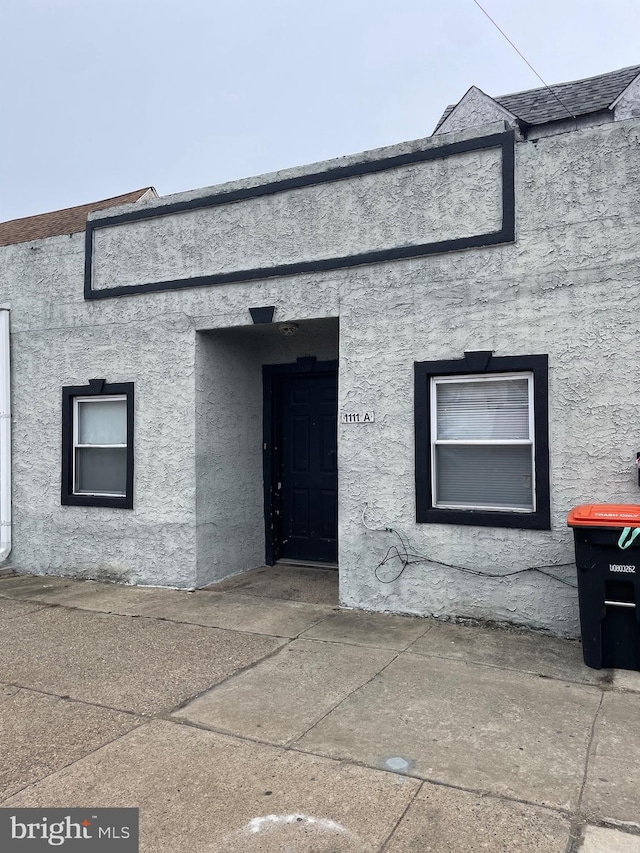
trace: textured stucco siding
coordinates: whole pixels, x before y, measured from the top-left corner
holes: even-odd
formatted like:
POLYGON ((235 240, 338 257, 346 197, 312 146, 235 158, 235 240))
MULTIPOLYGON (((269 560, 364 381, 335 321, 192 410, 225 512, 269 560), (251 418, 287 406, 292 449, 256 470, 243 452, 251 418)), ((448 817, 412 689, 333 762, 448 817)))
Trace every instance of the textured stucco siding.
POLYGON ((638 75, 627 87, 621 94, 617 100, 613 109, 615 121, 622 121, 631 118, 636 118, 640 117, 640 75, 638 75))
POLYGON ((13 503, 13 540, 12 565, 23 570, 44 573, 65 573, 131 582, 192 587, 195 576, 195 546, 191 529, 195 497, 193 401, 194 387, 194 332, 192 323, 179 313, 139 318, 136 311, 112 304, 97 312, 83 300, 81 283, 84 259, 83 234, 9 247, 0 256, 5 261, 1 279, 12 309, 13 503), (134 510, 61 506, 61 387, 86 384, 92 378, 135 383, 135 427, 142 440, 136 441, 134 510))
POLYGON ((0 252, 0 289, 11 310, 13 437, 13 547, 10 564, 21 571, 71 575, 142 584, 189 588, 264 562, 261 437, 262 417, 261 364, 294 361, 300 354, 337 359, 338 290, 335 280, 308 277, 286 288, 279 282, 225 288, 92 303, 83 299, 84 234, 4 247, 0 252), (61 506, 61 391, 66 385, 84 385, 93 378, 135 383, 134 510, 61 506), (289 341, 276 333, 268 345, 248 341, 245 353, 236 345, 227 362, 213 362, 208 390, 202 377, 203 347, 197 347, 198 329, 226 329, 251 323, 248 306, 274 303, 278 320, 320 317, 328 327, 289 341), (239 459, 224 453, 228 448, 239 449, 239 429, 245 428, 246 443, 257 466, 248 469, 249 486, 241 485, 239 459), (209 467, 207 421, 213 410, 230 431, 215 434, 222 467, 209 467), (225 409, 228 389, 236 402, 244 397, 251 420, 239 410, 225 409), (216 483, 207 493, 217 495, 215 508, 206 505, 207 478, 216 472, 216 483), (230 376, 247 383, 244 392, 230 376), (233 362, 244 357, 244 370, 233 362), (242 508, 250 494, 255 502, 242 508), (207 394, 213 409, 202 403, 207 394), (200 370, 196 394, 196 362, 200 370), (248 520, 248 527, 240 528, 240 519, 248 520))
POLYGON ((315 185, 228 204, 97 229, 94 234, 92 287, 96 290, 223 273, 353 255, 383 249, 462 238, 499 230, 501 226, 501 150, 496 148, 465 153, 324 184, 315 185))
MULTIPOLYGON (((608 127, 516 145, 517 243, 513 245, 432 258, 397 267, 385 294, 372 304, 367 281, 355 282, 341 304, 341 335, 342 403, 348 393, 356 407, 376 408, 376 423, 368 428, 368 441, 350 442, 351 427, 341 427, 341 598, 344 604, 388 610, 508 619, 567 633, 577 632, 576 590, 534 573, 500 581, 475 577, 426 562, 409 566, 397 582, 382 586, 374 577, 374 568, 397 541, 392 534, 365 531, 359 522, 362 505, 369 503, 368 523, 372 526, 397 526, 407 534, 413 552, 442 562, 495 572, 573 560, 572 536, 565 523, 568 508, 590 501, 639 502, 634 459, 640 440, 639 337, 633 317, 640 307, 637 233, 640 227, 638 126, 608 127), (492 350, 498 355, 548 353, 550 365, 549 401, 552 532, 414 524, 412 361, 458 358, 469 350, 492 350), (374 348, 365 346, 365 338, 392 341, 389 358, 378 358, 374 348), (347 447, 354 451, 349 466, 363 473, 357 482, 347 482, 343 474, 347 447)), ((392 578, 401 565, 393 560, 379 574, 392 578)), ((556 569, 564 579, 575 583, 575 568, 556 569)))
POLYGON ((314 356, 320 361, 338 359, 338 322, 334 319, 302 322, 297 335, 286 338, 279 334, 277 326, 260 326, 199 333, 197 343, 196 424, 198 586, 203 585, 263 564, 265 555, 264 506, 263 499, 263 388, 262 365, 295 363, 298 357, 314 356))
MULTIPOLYGON (((299 355, 339 358, 339 410, 375 410, 375 424, 339 426, 339 553, 341 602, 347 606, 411 613, 505 619, 569 634, 577 632, 577 590, 532 572, 503 580, 476 577, 426 561, 409 565, 399 579, 386 585, 375 578, 375 568, 397 541, 392 533, 365 530, 361 519, 366 504, 368 525, 400 528, 414 553, 445 563, 496 572, 573 561, 573 543, 564 519, 571 506, 588 501, 639 502, 635 455, 640 446, 639 302, 640 254, 640 122, 631 119, 516 144, 516 243, 267 281, 83 302, 82 290, 83 247, 81 236, 10 247, 0 253, 0 301, 11 302, 14 428, 14 566, 27 571, 101 575, 137 582, 193 586, 261 564, 264 557, 262 501, 262 364, 292 361, 299 355), (493 350, 498 357, 548 353, 552 531, 415 523, 413 361, 460 358, 469 350, 493 350), (60 507, 60 393, 63 385, 82 384, 95 377, 136 383, 136 471, 134 511, 60 507), (273 328, 250 327, 249 306, 276 305, 273 328), (286 319, 301 323, 298 336, 280 338, 276 326, 286 319)), ((450 182, 434 188, 456 211, 469 209, 463 180, 451 198, 450 182)), ((398 152, 470 137, 467 131, 398 146, 398 152)), ((181 254, 180 278, 198 274, 204 255, 181 254)), ((393 578, 401 566, 396 559, 378 571, 383 578, 393 578)), ((563 579, 575 584, 575 567, 555 569, 563 579)), ((366 230, 367 218, 353 210, 354 228, 366 230)))
POLYGON ((481 127, 494 121, 505 121, 511 124, 516 124, 516 117, 496 101, 474 86, 469 89, 435 133, 439 135, 475 127, 481 127))

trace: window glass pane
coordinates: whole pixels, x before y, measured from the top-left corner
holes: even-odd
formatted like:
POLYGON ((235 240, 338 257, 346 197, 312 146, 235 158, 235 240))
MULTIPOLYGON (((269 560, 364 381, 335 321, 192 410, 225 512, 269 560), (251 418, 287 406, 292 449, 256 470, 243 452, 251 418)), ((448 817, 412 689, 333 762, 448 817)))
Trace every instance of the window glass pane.
POLYGON ((436 383, 437 403, 437 439, 529 439, 529 408, 528 379, 524 377, 512 380, 493 380, 469 382, 436 383))
POLYGON ((436 449, 436 504, 455 506, 500 507, 533 510, 532 472, 532 445, 492 446, 438 445, 436 449))
POLYGON ((89 493, 125 495, 126 491, 127 448, 76 448, 76 480, 75 493, 89 493))
POLYGON ((78 402, 78 444, 127 444, 127 425, 126 421, 127 409, 126 399, 118 400, 97 400, 78 402))

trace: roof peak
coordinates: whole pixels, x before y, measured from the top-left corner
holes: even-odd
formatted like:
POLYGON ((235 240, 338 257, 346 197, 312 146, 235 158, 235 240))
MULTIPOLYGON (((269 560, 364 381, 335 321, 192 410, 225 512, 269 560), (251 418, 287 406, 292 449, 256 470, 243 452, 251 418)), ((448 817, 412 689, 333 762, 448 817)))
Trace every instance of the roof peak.
MULTIPOLYGON (((618 97, 640 73, 640 64, 576 80, 558 83, 497 96, 490 96, 495 102, 514 115, 521 122, 526 125, 540 125, 588 114, 601 113, 607 110, 618 97)), ((457 109, 461 101, 456 104, 447 106, 433 133, 438 133, 440 128, 453 111, 457 109)))

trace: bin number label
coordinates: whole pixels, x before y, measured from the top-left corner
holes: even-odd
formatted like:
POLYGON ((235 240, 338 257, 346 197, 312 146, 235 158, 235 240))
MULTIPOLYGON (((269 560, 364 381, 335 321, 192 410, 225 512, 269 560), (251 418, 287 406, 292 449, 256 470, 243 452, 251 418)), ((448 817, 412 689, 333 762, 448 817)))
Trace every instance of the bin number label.
POLYGON ((636 573, 636 565, 610 564, 608 569, 612 572, 631 573, 636 573))

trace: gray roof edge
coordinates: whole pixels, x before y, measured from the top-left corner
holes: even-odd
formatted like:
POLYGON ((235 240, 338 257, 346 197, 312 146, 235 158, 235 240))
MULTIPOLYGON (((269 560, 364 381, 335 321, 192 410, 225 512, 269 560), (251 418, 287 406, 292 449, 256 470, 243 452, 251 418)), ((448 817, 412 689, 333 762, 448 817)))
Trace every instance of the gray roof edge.
POLYGON ((557 82, 548 85, 535 87, 535 88, 506 93, 493 98, 498 102, 502 98, 508 98, 526 94, 531 94, 535 92, 542 92, 552 90, 557 87, 566 86, 582 83, 586 83, 603 78, 608 78, 627 71, 636 70, 640 73, 640 65, 636 65, 626 66, 609 72, 605 72, 585 78, 578 78, 574 80, 557 82))
MULTIPOLYGON (((573 100, 576 96, 576 91, 571 92, 571 88, 584 90, 585 96, 582 104, 572 104, 572 111, 565 106, 566 111, 581 115, 600 112, 610 108, 631 83, 640 73, 640 65, 631 65, 616 70, 571 81, 567 81, 501 95, 492 98, 502 107, 512 113, 522 122, 529 125, 549 124, 563 119, 549 113, 549 106, 546 111, 536 104, 542 115, 533 121, 530 112, 534 104, 513 104, 514 100, 527 99, 533 102, 537 99, 546 97, 552 104, 560 106, 563 94, 573 100), (605 90, 615 85, 617 81, 621 85, 613 97, 605 90), (630 74, 634 74, 631 79, 627 79, 630 74), (529 112, 529 116, 521 114, 529 112)), ((432 133, 436 133, 462 99, 456 103, 448 105, 440 117, 432 133)))

